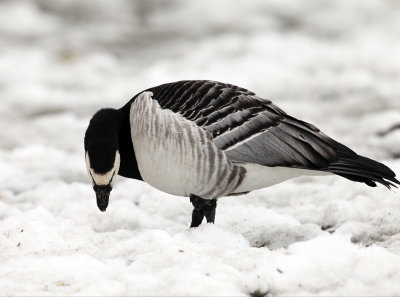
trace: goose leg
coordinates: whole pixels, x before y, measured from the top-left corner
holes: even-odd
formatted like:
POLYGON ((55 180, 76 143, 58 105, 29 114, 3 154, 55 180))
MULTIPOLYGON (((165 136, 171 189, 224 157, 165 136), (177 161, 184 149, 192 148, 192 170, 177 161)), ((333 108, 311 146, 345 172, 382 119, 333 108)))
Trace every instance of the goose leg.
POLYGON ((207 200, 207 205, 205 211, 205 215, 207 222, 208 223, 212 223, 214 224, 216 212, 216 206, 217 200, 215 199, 211 199, 213 200, 207 200))
POLYGON ((190 227, 193 228, 193 227, 197 227, 202 223, 204 216, 204 211, 197 209, 193 209, 192 215, 192 219, 190 227))
POLYGON ((204 217, 206 217, 207 222, 210 223, 214 223, 215 219, 216 207, 216 199, 204 199, 194 195, 190 195, 190 201, 192 204, 194 208, 192 213, 192 217, 191 228, 194 227, 198 227, 202 222, 204 217))

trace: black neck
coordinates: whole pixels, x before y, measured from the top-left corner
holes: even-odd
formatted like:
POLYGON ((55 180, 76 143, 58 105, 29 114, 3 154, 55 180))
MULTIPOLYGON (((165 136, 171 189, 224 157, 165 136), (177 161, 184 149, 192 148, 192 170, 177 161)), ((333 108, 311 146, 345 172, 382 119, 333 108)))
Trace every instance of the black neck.
POLYGON ((131 178, 139 180, 143 180, 140 174, 137 163, 133 146, 131 137, 130 122, 129 118, 130 114, 130 104, 126 105, 119 110, 121 113, 122 119, 122 123, 119 132, 119 151, 121 160, 120 164, 120 168, 118 174, 124 177, 131 178))

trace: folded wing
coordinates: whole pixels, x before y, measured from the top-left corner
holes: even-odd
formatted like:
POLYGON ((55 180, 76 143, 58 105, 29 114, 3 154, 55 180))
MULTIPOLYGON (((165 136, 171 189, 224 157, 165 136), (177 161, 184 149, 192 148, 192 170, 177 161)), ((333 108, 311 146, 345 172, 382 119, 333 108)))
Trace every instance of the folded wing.
POLYGON ((393 171, 386 166, 378 162, 358 155, 350 149, 327 136, 314 126, 290 116, 270 101, 257 96, 252 92, 236 86, 212 81, 182 81, 174 83, 166 84, 146 90, 153 92, 153 98, 157 100, 162 108, 169 109, 192 121, 210 133, 217 147, 224 150, 230 160, 236 162, 254 163, 266 166, 279 166, 308 169, 332 172, 354 181, 363 182, 370 186, 376 186, 375 181, 389 187, 399 183, 393 171))

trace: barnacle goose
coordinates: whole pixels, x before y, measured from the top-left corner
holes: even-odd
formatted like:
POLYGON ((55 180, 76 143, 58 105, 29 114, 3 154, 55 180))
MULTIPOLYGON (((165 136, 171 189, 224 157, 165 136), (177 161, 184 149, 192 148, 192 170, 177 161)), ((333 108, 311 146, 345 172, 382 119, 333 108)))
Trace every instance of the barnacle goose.
POLYGON ((189 197, 193 207, 191 227, 198 227, 205 216, 208 222, 214 222, 215 217, 216 199, 222 196, 244 193, 276 184, 291 178, 303 175, 319 175, 333 173, 357 182, 362 182, 372 187, 379 183, 389 188, 400 184, 392 170, 377 161, 358 155, 349 148, 327 136, 314 126, 290 116, 270 101, 260 97, 250 91, 230 84, 204 80, 189 80, 164 84, 143 91, 136 95, 120 109, 105 108, 98 111, 91 120, 87 129, 84 141, 87 170, 91 178, 99 209, 104 212, 108 205, 109 197, 116 175, 144 181, 158 189, 171 194, 189 197))

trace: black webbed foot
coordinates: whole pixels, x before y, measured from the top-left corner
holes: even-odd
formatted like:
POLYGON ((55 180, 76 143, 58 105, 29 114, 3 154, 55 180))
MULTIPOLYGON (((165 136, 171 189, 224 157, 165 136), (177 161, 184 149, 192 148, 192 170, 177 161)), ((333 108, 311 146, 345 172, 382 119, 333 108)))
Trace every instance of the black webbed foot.
POLYGON ((205 199, 198 197, 194 195, 190 195, 190 201, 193 205, 194 209, 192 213, 192 221, 190 227, 198 227, 202 222, 204 217, 206 217, 207 222, 210 223, 214 223, 215 219, 216 207, 216 199, 205 199))

